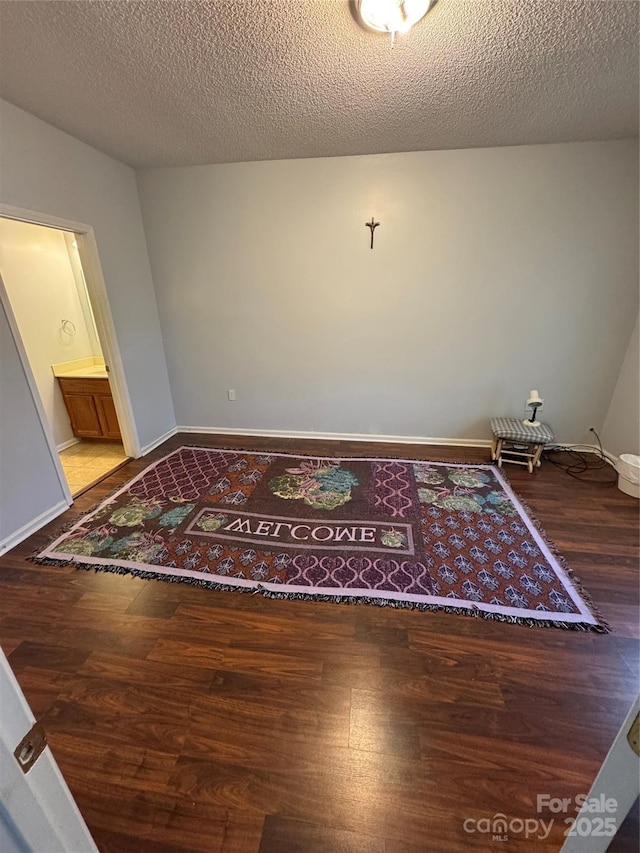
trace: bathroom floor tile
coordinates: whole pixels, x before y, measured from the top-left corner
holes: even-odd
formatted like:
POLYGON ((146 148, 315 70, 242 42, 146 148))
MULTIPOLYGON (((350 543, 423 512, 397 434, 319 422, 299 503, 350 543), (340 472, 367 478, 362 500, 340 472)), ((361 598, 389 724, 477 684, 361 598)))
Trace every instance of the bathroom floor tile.
POLYGON ((107 474, 128 458, 121 443, 115 442, 80 441, 80 442, 60 452, 60 460, 72 495, 76 494, 84 488, 107 474))

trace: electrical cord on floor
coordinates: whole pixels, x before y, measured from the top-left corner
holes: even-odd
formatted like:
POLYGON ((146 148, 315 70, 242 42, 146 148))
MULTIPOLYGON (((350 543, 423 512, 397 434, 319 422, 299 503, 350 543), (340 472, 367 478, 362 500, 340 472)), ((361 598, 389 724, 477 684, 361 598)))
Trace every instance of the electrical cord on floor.
POLYGON ((573 478, 599 486, 610 487, 618 484, 618 475, 614 465, 604 453, 599 435, 593 427, 589 431, 594 433, 598 442, 599 456, 594 454, 594 449, 588 445, 576 445, 572 447, 556 445, 544 450, 544 458, 549 462, 564 471, 573 478), (599 478, 595 479, 584 475, 588 472, 597 471, 609 467, 613 473, 613 478, 604 480, 599 478), (577 447, 584 447, 586 450, 578 450, 577 447), (596 455, 596 459, 591 458, 596 455))

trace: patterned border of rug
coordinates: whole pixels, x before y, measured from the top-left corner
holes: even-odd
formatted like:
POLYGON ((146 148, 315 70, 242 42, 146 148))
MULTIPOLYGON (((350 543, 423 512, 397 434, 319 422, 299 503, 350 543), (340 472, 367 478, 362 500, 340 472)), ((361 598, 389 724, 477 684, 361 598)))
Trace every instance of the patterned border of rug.
POLYGON ((452 611, 517 623, 606 631, 575 579, 495 466, 362 457, 333 458, 183 446, 147 468, 61 535, 35 558, 36 562, 83 567, 227 589, 261 592, 270 597, 309 598, 452 611))

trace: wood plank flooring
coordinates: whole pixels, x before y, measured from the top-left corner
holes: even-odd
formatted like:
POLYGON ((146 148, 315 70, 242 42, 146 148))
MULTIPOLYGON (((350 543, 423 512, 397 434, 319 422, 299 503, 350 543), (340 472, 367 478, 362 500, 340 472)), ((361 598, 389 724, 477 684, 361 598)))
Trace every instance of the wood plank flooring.
MULTIPOLYGON (((638 502, 615 489, 576 481, 547 463, 533 476, 513 465, 505 472, 579 576, 613 629, 609 635, 524 627, 454 615, 318 602, 270 600, 261 596, 205 590, 187 585, 30 564, 26 558, 69 520, 75 518, 149 464, 182 444, 305 452, 332 455, 375 455, 488 462, 488 450, 196 436, 176 436, 143 459, 132 461, 78 499, 65 515, 0 559, 0 642, 36 715, 44 720, 51 748, 101 851, 108 853, 449 853, 466 850, 557 851, 563 840, 562 814, 545 841, 513 833, 506 844, 464 829, 464 819, 536 817, 537 794, 571 798, 588 790, 638 688, 638 502)), ((610 850, 637 850, 637 821, 631 819, 610 850)))

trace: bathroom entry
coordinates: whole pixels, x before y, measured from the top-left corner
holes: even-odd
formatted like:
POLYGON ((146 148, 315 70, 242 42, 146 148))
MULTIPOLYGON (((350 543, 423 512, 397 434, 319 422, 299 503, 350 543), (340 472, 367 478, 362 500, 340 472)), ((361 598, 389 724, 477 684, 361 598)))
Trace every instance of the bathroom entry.
POLYGON ((0 221, 0 271, 14 317, 71 494, 75 497, 111 472, 127 459, 106 366, 74 233, 45 226, 2 217, 0 221))

